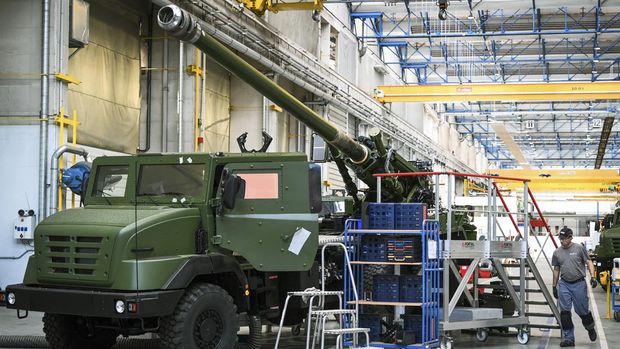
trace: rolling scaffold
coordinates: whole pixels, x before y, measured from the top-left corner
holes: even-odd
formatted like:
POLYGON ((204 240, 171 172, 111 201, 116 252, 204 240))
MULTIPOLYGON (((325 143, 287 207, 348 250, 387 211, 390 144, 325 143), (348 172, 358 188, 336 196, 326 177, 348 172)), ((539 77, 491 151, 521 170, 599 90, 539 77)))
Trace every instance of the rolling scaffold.
MULTIPOLYGON (((529 253, 528 241, 529 237, 530 217, 528 213, 529 197, 537 205, 528 187, 529 179, 451 172, 414 172, 412 173, 395 173, 377 174, 377 198, 381 199, 381 181, 383 177, 402 176, 434 176, 435 192, 435 218, 440 217, 439 186, 439 176, 447 176, 447 217, 453 217, 454 212, 469 212, 453 208, 453 183, 456 177, 463 178, 474 178, 486 180, 488 203, 486 213, 488 220, 488 232, 485 240, 453 240, 452 231, 452 219, 446 219, 445 239, 441 241, 440 252, 442 279, 441 284, 446 296, 442 297, 439 328, 442 334, 441 348, 451 348, 452 342, 450 331, 466 329, 477 329, 477 339, 484 342, 488 335, 488 330, 493 327, 517 327, 517 341, 525 345, 529 340, 530 324, 530 316, 551 316, 559 320, 559 313, 553 299, 529 253), (510 316, 503 315, 500 308, 499 315, 493 316, 479 307, 477 276, 476 269, 482 260, 490 260, 503 286, 515 305, 515 312, 510 316), (508 208, 494 180, 523 182, 523 203, 521 211, 515 214, 523 219, 523 235, 508 208), (516 242, 510 236, 506 236, 497 221, 498 215, 509 215, 520 237, 516 242), (528 313, 529 304, 547 305, 551 310, 550 314, 528 313), (455 260, 466 260, 471 261, 464 275, 460 275, 455 260), (541 292, 545 301, 529 301, 529 292, 541 292), (456 307, 463 294, 471 307, 466 308, 456 307), (509 276, 504 267, 518 267, 518 276, 509 276), (497 206, 497 196, 503 201, 505 211, 498 211, 497 206), (456 289, 452 292, 451 283, 451 273, 458 281, 456 289), (468 283, 473 278, 473 292, 468 291, 468 283), (538 288, 530 288, 530 280, 536 281, 538 288), (504 238, 496 235, 498 225, 504 238), (502 259, 511 259, 513 263, 502 263, 502 259), (513 284, 510 279, 518 281, 513 284), (529 272, 533 276, 526 276, 529 272)), ((534 234, 543 255, 545 242, 542 246, 534 234)), ((548 229, 549 238, 555 243, 548 229)))

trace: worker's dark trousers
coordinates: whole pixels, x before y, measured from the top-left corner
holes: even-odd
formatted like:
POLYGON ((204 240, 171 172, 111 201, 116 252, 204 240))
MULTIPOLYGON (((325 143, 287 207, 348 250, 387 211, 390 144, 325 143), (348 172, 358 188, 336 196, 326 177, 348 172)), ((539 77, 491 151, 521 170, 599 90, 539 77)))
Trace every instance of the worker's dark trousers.
POLYGON ((595 324, 589 309, 589 302, 587 290, 587 286, 585 280, 574 283, 568 283, 560 279, 558 286, 558 294, 559 306, 561 314, 563 331, 563 339, 575 342, 574 341, 574 326, 571 319, 570 313, 573 306, 574 306, 575 312, 582 318, 582 322, 587 331, 594 328, 595 324))

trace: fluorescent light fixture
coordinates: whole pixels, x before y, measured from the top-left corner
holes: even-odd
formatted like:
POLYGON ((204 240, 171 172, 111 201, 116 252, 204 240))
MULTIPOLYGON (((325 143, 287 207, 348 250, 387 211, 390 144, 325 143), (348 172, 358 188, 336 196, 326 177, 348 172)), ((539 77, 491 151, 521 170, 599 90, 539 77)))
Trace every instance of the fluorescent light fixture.
POLYGON ((598 51, 598 50, 602 49, 601 48, 597 46, 593 48, 595 49, 594 50, 598 51))

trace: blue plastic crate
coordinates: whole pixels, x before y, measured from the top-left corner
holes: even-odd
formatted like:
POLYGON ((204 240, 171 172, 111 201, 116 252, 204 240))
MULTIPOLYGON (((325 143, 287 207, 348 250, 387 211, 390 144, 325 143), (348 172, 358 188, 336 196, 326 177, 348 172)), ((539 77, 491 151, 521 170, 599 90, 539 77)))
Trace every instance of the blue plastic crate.
MULTIPOLYGON (((369 335, 370 341, 373 342, 381 341, 381 336, 382 324, 381 326, 382 314, 366 314, 362 313, 364 314, 360 314, 359 323, 360 328, 370 328, 369 335)), ((365 336, 359 336, 360 340, 365 344, 365 336)))
POLYGON ((373 275, 373 301, 399 302, 399 275, 373 275))
POLYGON ((424 290, 422 282, 422 277, 415 275, 400 275, 399 282, 399 300, 402 302, 422 302, 422 299, 424 290))
POLYGON ((414 230, 422 230, 423 226, 423 222, 426 218, 426 204, 418 203, 401 203, 395 204, 394 211, 394 229, 405 230, 409 229, 414 230))
POLYGON ((406 331, 413 331, 415 334, 416 342, 421 343, 422 341, 422 315, 414 314, 404 314, 400 316, 403 320, 403 329, 406 331))
POLYGON ((381 236, 363 236, 361 240, 360 256, 360 260, 365 261, 382 262, 387 261, 387 253, 386 255, 387 248, 386 241, 385 237, 381 236))
POLYGON ((416 262, 421 261, 422 253, 421 236, 413 236, 409 238, 396 238, 388 239, 386 246, 387 261, 394 262, 416 262))
POLYGON ((367 207, 366 212, 368 223, 368 229, 383 229, 390 230, 394 229, 394 203, 369 203, 367 207))

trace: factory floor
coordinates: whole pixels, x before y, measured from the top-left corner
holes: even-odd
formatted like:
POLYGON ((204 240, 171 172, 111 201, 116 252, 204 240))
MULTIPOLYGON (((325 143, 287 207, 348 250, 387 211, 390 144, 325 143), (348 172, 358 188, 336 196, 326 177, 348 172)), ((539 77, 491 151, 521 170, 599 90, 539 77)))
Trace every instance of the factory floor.
MULTIPOLYGON (((597 341, 593 343, 589 341, 587 333, 582 326, 580 318, 573 313, 573 321, 575 325, 576 348, 599 348, 603 349, 614 348, 620 348, 620 323, 613 320, 613 312, 612 319, 607 319, 606 293, 598 287, 590 291, 595 301, 591 301, 591 309, 594 316, 599 337, 597 341)), ((544 331, 537 329, 531 329, 530 338, 528 345, 521 345, 517 342, 516 333, 503 334, 492 332, 487 341, 483 343, 477 341, 473 332, 451 333, 454 339, 453 348, 486 348, 490 349, 531 348, 541 349, 548 348, 559 348, 560 335, 558 330, 544 331)), ((30 313, 28 318, 20 320, 15 315, 15 311, 0 307, 0 344, 3 336, 43 336, 41 313, 30 313)), ((302 329, 302 336, 291 336, 290 329, 286 328, 283 337, 280 348, 305 348, 305 337, 302 329)), ((277 331, 275 326, 268 332, 269 328, 265 325, 262 342, 262 348, 273 348, 277 331)), ((156 341, 149 336, 143 336, 140 348, 158 348, 156 341)), ((551 272, 544 272, 550 269, 544 262, 539 262, 538 266, 541 273, 545 278, 547 283, 551 283, 551 272)), ((544 320, 532 319, 531 323, 544 323, 544 320)), ((556 323, 552 317, 545 321, 549 324, 556 323)), ((545 309, 537 309, 532 306, 531 312, 541 311, 545 309)), ((241 334, 247 333, 247 328, 241 328, 241 334)), ((333 338, 327 341, 332 349, 333 338)))

